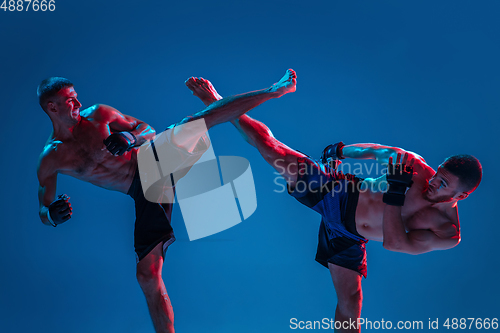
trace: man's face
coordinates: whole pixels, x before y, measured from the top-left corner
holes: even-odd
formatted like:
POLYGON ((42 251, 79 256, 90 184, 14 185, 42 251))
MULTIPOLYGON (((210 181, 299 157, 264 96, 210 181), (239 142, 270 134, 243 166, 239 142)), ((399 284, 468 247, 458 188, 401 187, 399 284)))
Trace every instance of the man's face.
POLYGON ((460 199, 459 197, 463 192, 459 191, 460 183, 459 178, 449 172, 441 166, 439 166, 438 170, 434 176, 430 180, 427 188, 424 193, 424 198, 429 201, 437 203, 438 202, 446 202, 451 201, 454 199, 460 199))
POLYGON ((70 122, 78 122, 80 119, 80 112, 79 108, 83 105, 77 100, 77 94, 73 87, 67 87, 60 90, 56 95, 52 102, 52 106, 49 105, 49 107, 53 107, 56 112, 57 110, 57 115, 60 119, 67 120, 70 122))

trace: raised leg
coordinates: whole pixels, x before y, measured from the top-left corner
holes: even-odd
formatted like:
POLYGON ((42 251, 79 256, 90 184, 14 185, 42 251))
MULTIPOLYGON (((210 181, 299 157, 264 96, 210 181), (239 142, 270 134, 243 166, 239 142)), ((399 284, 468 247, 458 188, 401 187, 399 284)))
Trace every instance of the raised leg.
POLYGON ((193 95, 199 98, 207 107, 213 103, 224 98, 218 93, 213 85, 210 81, 203 78, 192 77, 185 81, 186 86, 192 91, 193 95))
POLYGON ((144 293, 156 333, 174 333, 174 315, 171 303, 166 290, 162 277, 162 268, 164 260, 162 248, 163 243, 160 243, 144 258, 137 264, 137 279, 144 293))
MULTIPOLYGON (((245 140, 253 146, 257 148, 266 161, 278 171, 287 181, 290 187, 293 188, 297 180, 297 173, 298 167, 297 158, 305 156, 303 154, 294 150, 277 140, 273 135, 269 128, 264 124, 244 114, 242 114, 239 118, 231 120, 245 140)), ((191 78, 185 82, 187 86, 205 105, 210 106, 224 100, 216 91, 211 82, 202 78, 191 78)), ((284 78, 275 85, 279 85, 281 81, 285 81, 284 78)))
MULTIPOLYGON (((256 147, 269 164, 270 164, 287 179, 287 181, 292 188, 297 179, 297 158, 305 155, 292 149, 275 139, 268 127, 262 123, 246 115, 242 115, 238 119, 231 121, 245 139, 252 145, 256 147)), ((353 271, 333 264, 329 264, 330 273, 337 293, 338 301, 335 316, 335 320, 345 324, 346 329, 341 329, 337 332, 359 332, 359 329, 352 329, 351 322, 356 322, 361 313, 362 300, 361 277, 359 273, 353 271)), ((200 78, 191 78, 186 83, 189 89, 207 106, 223 98, 217 92, 210 81, 200 78)))
MULTIPOLYGON (((202 78, 190 77, 185 83, 188 88, 192 91, 193 95, 197 97, 207 106, 211 105, 213 103, 224 98, 216 91, 216 90, 212 83, 208 80, 202 78)), ((256 147, 256 144, 247 137, 241 129, 238 124, 237 119, 231 121, 239 131, 246 141, 253 146, 256 147)))
MULTIPOLYGON (((236 119, 250 110, 270 99, 278 98, 288 93, 296 91, 296 75, 294 71, 289 69, 279 81, 268 88, 239 95, 232 96, 217 100, 209 105, 203 110, 182 120, 180 124, 190 121, 204 118, 208 129, 218 124, 231 121, 236 119)), ((186 81, 186 85, 190 86, 191 82, 196 82, 196 79, 192 78, 186 81)))
MULTIPOLYGON (((277 98, 296 90, 296 75, 294 71, 289 69, 279 81, 268 88, 243 94, 220 99, 220 95, 213 89, 215 93, 213 98, 214 102, 210 104, 203 110, 185 118, 174 126, 173 133, 172 142, 180 147, 188 151, 192 151, 202 137, 204 137, 207 130, 218 124, 235 120, 250 110, 270 99, 277 98), (204 124, 192 121, 204 119, 204 124), (180 126, 184 124, 188 125, 180 126)), ((194 92, 191 86, 197 86, 197 90, 205 90, 208 88, 203 86, 208 81, 195 78, 191 78, 186 81, 186 85, 194 92)))
MULTIPOLYGON (((329 268, 338 299, 335 315, 335 322, 345 323, 356 322, 360 315, 361 314, 362 300, 361 275, 354 271, 329 263, 329 268)), ((360 332, 360 328, 353 329, 351 325, 346 324, 342 326, 345 327, 335 332, 351 332, 355 333, 360 332)))
POLYGON ((291 189, 293 189, 297 181, 298 171, 298 157, 305 157, 305 155, 292 149, 276 139, 266 125, 246 115, 243 115, 233 123, 246 140, 248 142, 257 148, 264 159, 279 173, 284 177, 291 189))

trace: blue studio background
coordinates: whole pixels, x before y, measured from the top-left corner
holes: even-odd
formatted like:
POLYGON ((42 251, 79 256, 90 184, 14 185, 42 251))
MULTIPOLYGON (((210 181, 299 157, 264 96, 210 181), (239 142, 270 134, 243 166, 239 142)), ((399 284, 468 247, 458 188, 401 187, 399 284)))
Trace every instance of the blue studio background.
MULTIPOLYGON (((447 318, 500 318, 497 245, 500 229, 496 212, 498 146, 500 59, 499 3, 495 1, 226 1, 57 1, 55 12, 0 12, 0 110, 2 118, 2 171, 0 253, 0 331, 5 332, 153 332, 144 297, 136 281, 133 242, 134 209, 131 198, 60 175, 57 193, 68 193, 74 210, 72 220, 55 229, 42 225, 38 217, 36 162, 51 129, 51 122, 37 104, 36 87, 47 76, 64 76, 73 81, 84 107, 103 102, 151 124, 157 131, 204 107, 183 84, 190 75, 210 79, 223 97, 266 87, 277 81, 288 67, 298 71, 297 93, 263 104, 249 114, 269 125, 276 137, 292 147, 317 157, 329 142, 374 142, 403 147, 421 154, 435 168, 446 156, 467 152, 479 158, 484 168, 483 182, 475 193, 459 204, 463 242, 455 249, 416 256, 388 252, 377 242, 368 242, 368 279, 363 281, 364 301, 362 317, 372 320, 439 320, 441 325, 447 318)), ((177 332, 291 332, 290 319, 317 320, 334 317, 336 297, 328 270, 314 262, 319 216, 279 190, 274 181, 276 176, 254 148, 245 143, 229 123, 210 130, 216 155, 241 155, 250 161, 256 185, 258 209, 249 219, 221 233, 190 243, 177 205, 172 220, 178 241, 168 250, 163 275, 175 312, 177 332)))

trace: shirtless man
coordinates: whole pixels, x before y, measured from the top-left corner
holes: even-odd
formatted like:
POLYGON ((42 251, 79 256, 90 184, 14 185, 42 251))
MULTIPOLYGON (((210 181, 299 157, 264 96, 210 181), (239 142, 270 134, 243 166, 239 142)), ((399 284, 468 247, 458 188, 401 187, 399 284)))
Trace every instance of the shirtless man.
MULTIPOLYGON (((362 301, 361 276, 366 277, 366 255, 365 244, 368 240, 381 241, 385 249, 414 255, 432 251, 452 248, 460 242, 460 228, 457 207, 458 201, 464 199, 478 187, 482 176, 482 167, 475 157, 468 155, 460 155, 449 157, 434 171, 420 155, 399 148, 374 144, 331 145, 325 148, 321 161, 316 161, 276 140, 269 129, 262 123, 243 114, 239 119, 233 122, 246 141, 257 148, 266 161, 287 180, 289 193, 299 201, 322 215, 316 260, 330 270, 338 300, 335 316, 337 330, 343 332, 360 332, 356 319, 360 318, 362 301), (388 167, 388 174, 377 178, 361 179, 349 174, 344 175, 336 170, 337 163, 343 158, 372 159, 388 167)), ((207 106, 221 98, 210 83, 206 79, 202 86, 198 83, 188 86, 207 106)))
MULTIPOLYGON (((80 111, 81 106, 72 83, 66 79, 58 77, 52 77, 42 81, 37 90, 40 105, 52 121, 53 130, 40 156, 38 166, 40 217, 44 224, 54 227, 69 220, 72 214, 72 209, 67 195, 61 195, 56 199, 57 174, 65 174, 107 189, 128 194, 135 200, 136 218, 134 237, 134 245, 138 259, 137 268, 137 279, 144 293, 156 332, 174 332, 174 317, 171 304, 161 276, 163 262, 166 249, 175 239, 170 224, 172 204, 160 204, 147 201, 144 197, 138 176, 137 159, 138 147, 155 137, 155 131, 151 126, 135 118, 121 113, 112 107, 104 105, 95 105, 80 111)), ((207 130, 220 123, 233 120, 267 100, 280 97, 295 90, 296 76, 294 70, 288 70, 281 80, 269 88, 226 98, 185 119, 177 124, 182 124, 192 120, 204 119, 207 130)), ((204 79, 190 78, 185 84, 194 84, 204 79)))

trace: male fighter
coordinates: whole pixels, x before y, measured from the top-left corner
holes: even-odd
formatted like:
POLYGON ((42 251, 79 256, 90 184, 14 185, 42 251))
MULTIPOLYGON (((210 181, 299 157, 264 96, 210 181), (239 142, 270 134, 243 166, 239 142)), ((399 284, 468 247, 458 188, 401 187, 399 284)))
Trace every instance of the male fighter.
MULTIPOLYGON (((55 227, 71 218, 72 208, 66 195, 61 195, 55 200, 56 192, 57 174, 69 175, 107 189, 121 192, 129 195, 135 200, 136 218, 134 237, 135 249, 138 258, 137 269, 137 279, 145 295, 154 326, 157 332, 174 332, 174 314, 161 275, 166 248, 175 240, 170 224, 172 208, 172 204, 160 204, 147 201, 144 196, 138 175, 137 158, 138 147, 155 137, 155 131, 151 126, 133 117, 121 113, 112 107, 104 105, 95 105, 80 111, 81 106, 72 83, 66 79, 58 77, 49 77, 40 84, 37 91, 40 105, 52 121, 53 130, 40 156, 38 168, 40 210, 39 215, 44 224, 55 227)), ((207 130, 220 123, 233 120, 267 100, 280 97, 295 90, 296 76, 294 70, 288 70, 281 80, 269 88, 225 98, 178 123, 183 124, 192 120, 204 119, 207 130)), ((200 79, 190 78, 186 84, 195 84, 200 79)))
MULTIPOLYGON (((335 317, 340 332, 358 332, 359 328, 352 324, 360 317, 362 301, 361 276, 366 277, 366 255, 365 244, 368 240, 381 241, 386 249, 415 255, 431 251, 452 248, 460 242, 460 227, 456 202, 465 198, 478 187, 482 176, 482 166, 475 157, 468 155, 458 155, 447 158, 435 171, 418 155, 400 148, 374 144, 358 144, 346 145, 339 143, 326 147, 320 161, 314 160, 300 152, 292 149, 275 139, 268 127, 246 115, 232 122, 248 142, 257 148, 266 161, 287 180, 289 193, 299 201, 322 215, 319 233, 316 260, 330 270, 338 300, 335 317), (336 171, 336 165, 342 158, 371 159, 388 166, 387 174, 375 179, 371 178, 363 179, 336 171)), ((208 80, 193 82, 187 85, 207 106, 222 98, 208 80)))

